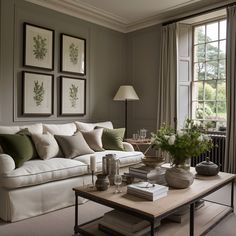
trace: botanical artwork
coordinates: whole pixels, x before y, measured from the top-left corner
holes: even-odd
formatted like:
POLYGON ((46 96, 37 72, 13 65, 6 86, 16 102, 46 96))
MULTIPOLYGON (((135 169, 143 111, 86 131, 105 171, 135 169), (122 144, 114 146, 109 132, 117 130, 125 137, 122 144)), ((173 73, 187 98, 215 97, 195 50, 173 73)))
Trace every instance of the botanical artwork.
POLYGON ((54 31, 46 28, 44 28, 26 23, 24 25, 24 31, 25 29, 24 36, 24 66, 27 66, 41 68, 51 70, 53 69, 53 65, 54 43, 54 31))
POLYGON ((69 95, 71 103, 71 107, 74 108, 76 107, 76 103, 79 98, 78 97, 78 86, 74 85, 76 84, 71 84, 71 86, 69 90, 69 95))
POLYGON ((52 114, 53 98, 53 76, 54 75, 29 72, 23 72, 23 114, 26 115, 48 115, 52 114))
POLYGON ((43 82, 41 82, 41 85, 38 80, 36 81, 34 81, 34 87, 33 91, 34 95, 33 98, 35 102, 36 106, 38 106, 42 105, 42 103, 44 99, 45 90, 44 87, 43 82))
POLYGON ((43 60, 45 58, 47 51, 48 51, 46 47, 47 45, 47 39, 41 36, 42 35, 38 35, 34 37, 33 38, 34 43, 33 46, 33 53, 36 59, 41 60, 43 60))
POLYGON ((78 46, 76 46, 73 42, 69 47, 70 55, 69 53, 70 58, 70 60, 75 66, 78 62, 78 55, 79 49, 78 51, 78 46))
POLYGON ((64 72, 76 73, 78 74, 85 75, 86 71, 85 70, 85 64, 86 58, 85 59, 86 52, 85 54, 86 43, 85 39, 75 37, 63 34, 61 36, 61 71, 64 72))
POLYGON ((69 77, 61 77, 61 115, 83 115, 85 114, 86 94, 86 80, 84 79, 80 79, 69 77))

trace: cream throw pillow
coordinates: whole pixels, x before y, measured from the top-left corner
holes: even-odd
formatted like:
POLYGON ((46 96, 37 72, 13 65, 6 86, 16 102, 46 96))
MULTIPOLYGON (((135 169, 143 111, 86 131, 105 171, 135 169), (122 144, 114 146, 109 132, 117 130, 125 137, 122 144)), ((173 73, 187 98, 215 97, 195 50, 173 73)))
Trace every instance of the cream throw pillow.
POLYGON ((103 128, 99 128, 88 132, 82 132, 83 136, 85 139, 85 140, 89 146, 89 147, 95 151, 104 151, 102 141, 103 128))
POLYGON ((95 127, 99 127, 113 129, 113 125, 111 121, 100 122, 94 123, 87 123, 76 121, 75 122, 76 126, 78 131, 85 132, 91 131, 94 130, 95 127))
POLYGON ((48 132, 47 134, 32 134, 32 138, 34 142, 37 152, 41 159, 45 160, 51 158, 60 156, 60 150, 58 145, 53 135, 48 132))
POLYGON ((55 135, 55 137, 62 150, 65 157, 68 158, 73 158, 80 155, 89 154, 93 154, 94 152, 89 146, 86 142, 83 136, 80 132, 79 132, 72 136, 65 136, 55 135))

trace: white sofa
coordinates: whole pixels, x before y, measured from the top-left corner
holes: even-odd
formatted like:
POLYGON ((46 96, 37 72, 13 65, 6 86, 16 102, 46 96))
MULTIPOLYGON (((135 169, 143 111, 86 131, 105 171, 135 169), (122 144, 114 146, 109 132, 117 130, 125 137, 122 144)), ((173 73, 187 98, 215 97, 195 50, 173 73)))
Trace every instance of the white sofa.
MULTIPOLYGON (((90 158, 90 154, 78 156, 72 159, 55 157, 47 160, 35 159, 27 161, 19 168, 15 168, 15 163, 11 156, 3 153, 0 156, 0 218, 6 221, 13 222, 35 216, 75 204, 74 203, 74 193, 71 188, 78 186, 82 186, 92 182, 89 170, 90 158)), ((0 133, 14 134, 20 130, 26 128, 32 133, 42 134, 46 132, 59 135, 72 135, 81 127, 73 123, 64 124, 37 124, 25 126, 0 126, 0 133)), ((132 145, 124 142, 124 147, 125 151, 109 150, 100 151, 93 154, 96 158, 98 172, 102 170, 102 157, 109 153, 115 153, 120 160, 121 167, 120 171, 126 171, 128 166, 138 163, 144 155, 140 152, 134 151, 132 145)), ((113 128, 111 122, 105 122, 89 124, 78 122, 85 130, 92 129, 97 126, 113 128)), ((80 198, 80 203, 83 203, 84 199, 80 198)))

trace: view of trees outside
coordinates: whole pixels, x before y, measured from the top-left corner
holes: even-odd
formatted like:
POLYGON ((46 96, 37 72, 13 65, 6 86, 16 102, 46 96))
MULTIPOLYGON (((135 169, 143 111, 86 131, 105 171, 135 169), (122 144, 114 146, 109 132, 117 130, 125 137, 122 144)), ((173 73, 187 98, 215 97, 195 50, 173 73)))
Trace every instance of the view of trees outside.
POLYGON ((194 27, 194 41, 193 54, 194 58, 192 92, 192 112, 193 118, 213 127, 226 127, 226 71, 225 73, 226 65, 226 20, 219 20, 194 27))

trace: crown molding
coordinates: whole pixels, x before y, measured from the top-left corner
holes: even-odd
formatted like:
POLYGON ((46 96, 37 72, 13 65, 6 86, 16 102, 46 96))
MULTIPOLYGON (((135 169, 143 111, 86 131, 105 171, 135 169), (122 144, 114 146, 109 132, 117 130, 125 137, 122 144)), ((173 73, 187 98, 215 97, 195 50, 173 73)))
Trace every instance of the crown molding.
MULTIPOLYGON (((180 16, 190 14, 188 13, 192 11, 196 11, 196 6, 199 2, 199 6, 204 6, 203 0, 190 0, 184 3, 180 4, 174 6, 158 12, 153 16, 133 22, 129 22, 125 19, 109 12, 105 11, 84 3, 79 0, 33 0, 25 0, 27 1, 62 13, 82 19, 86 21, 90 22, 112 29, 123 33, 127 33, 141 29, 173 19, 176 15, 180 16), (182 10, 188 8, 186 12, 182 10), (182 13, 185 12, 185 14, 182 13)), ((218 0, 208 0, 209 3, 213 2, 218 0)))

